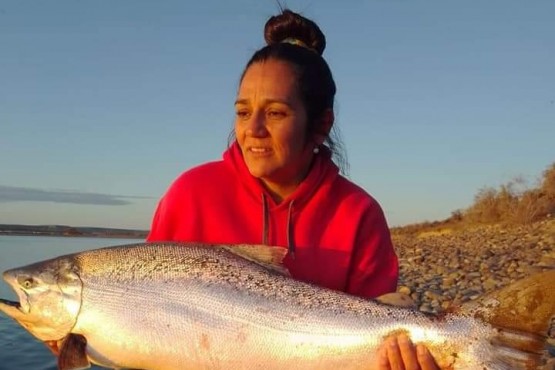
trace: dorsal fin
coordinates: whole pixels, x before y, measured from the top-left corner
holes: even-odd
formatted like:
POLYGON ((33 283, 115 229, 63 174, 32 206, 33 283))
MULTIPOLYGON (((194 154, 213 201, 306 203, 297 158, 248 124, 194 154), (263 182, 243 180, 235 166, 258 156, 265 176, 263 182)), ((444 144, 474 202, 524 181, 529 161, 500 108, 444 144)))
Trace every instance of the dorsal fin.
POLYGON ((84 336, 76 334, 69 334, 64 340, 59 353, 58 362, 58 370, 74 370, 90 368, 91 364, 87 356, 86 351, 87 340, 84 336))
POLYGON ((241 244, 224 246, 222 248, 234 254, 285 276, 290 276, 289 271, 283 266, 283 260, 289 251, 286 248, 277 246, 241 244))

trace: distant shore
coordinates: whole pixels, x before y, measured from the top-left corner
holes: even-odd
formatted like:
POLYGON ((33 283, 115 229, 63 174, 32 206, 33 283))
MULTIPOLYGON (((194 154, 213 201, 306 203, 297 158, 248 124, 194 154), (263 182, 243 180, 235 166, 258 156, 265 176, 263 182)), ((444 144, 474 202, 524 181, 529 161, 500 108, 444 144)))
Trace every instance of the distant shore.
POLYGON ((48 236, 71 237, 93 237, 116 238, 145 239, 148 232, 147 230, 121 229, 113 228, 85 227, 80 227, 60 225, 26 225, 4 224, 0 224, 0 235, 27 236, 48 236))

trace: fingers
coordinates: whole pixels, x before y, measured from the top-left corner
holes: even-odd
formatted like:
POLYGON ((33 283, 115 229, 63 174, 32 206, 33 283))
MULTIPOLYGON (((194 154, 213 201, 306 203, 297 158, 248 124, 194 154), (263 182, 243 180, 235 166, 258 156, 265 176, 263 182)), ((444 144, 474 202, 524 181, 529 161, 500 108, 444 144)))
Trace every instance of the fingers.
MULTIPOLYGON (((409 370, 405 366, 404 358, 402 352, 407 351, 406 344, 404 342, 405 348, 401 349, 401 346, 398 340, 398 337, 393 337, 388 339, 386 345, 389 364, 392 370, 409 370)), ((406 352, 404 356, 407 356, 406 352)))
POLYGON ((436 363, 433 357, 429 351, 424 345, 420 344, 419 343, 416 347, 416 351, 419 365, 422 370, 439 370, 439 368, 436 363))
MULTIPOLYGON (((405 370, 420 370, 421 368, 417 359, 416 350, 412 342, 406 334, 402 334, 397 337, 397 341, 399 350, 405 370)), ((404 369, 401 366, 400 369, 404 369)))
POLYGON ((377 367, 376 365, 377 370, 392 370, 390 366, 388 355, 387 346, 388 344, 386 340, 386 343, 382 344, 382 345, 378 351, 377 358, 378 356, 377 367))
POLYGON ((376 366, 378 370, 440 370, 432 355, 424 345, 420 345, 414 346, 412 342, 406 334, 399 334, 401 335, 389 338, 384 342, 378 351, 377 356, 377 364, 376 366))
POLYGON ((418 366, 416 362, 416 356, 414 353, 412 357, 407 353, 403 354, 402 351, 407 352, 414 351, 410 342, 405 335, 405 339, 401 339, 402 344, 400 345, 396 336, 389 338, 382 344, 377 353, 377 363, 375 367, 378 370, 406 370, 419 369, 419 367, 406 367, 405 358, 412 358, 412 361, 418 366))

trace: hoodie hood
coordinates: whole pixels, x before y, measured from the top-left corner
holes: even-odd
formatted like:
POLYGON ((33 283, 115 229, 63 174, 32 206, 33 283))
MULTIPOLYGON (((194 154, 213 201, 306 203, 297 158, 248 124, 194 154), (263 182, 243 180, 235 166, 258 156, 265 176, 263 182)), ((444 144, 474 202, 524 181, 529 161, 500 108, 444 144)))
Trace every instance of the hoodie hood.
POLYGON ((327 147, 322 146, 320 152, 315 155, 307 176, 299 185, 295 191, 280 203, 276 203, 273 199, 270 193, 264 186, 261 180, 252 176, 245 162, 240 148, 237 142, 235 142, 223 155, 224 162, 235 172, 249 194, 256 202, 260 202, 261 208, 263 229, 262 244, 268 244, 269 240, 269 220, 272 213, 287 210, 287 222, 285 231, 289 253, 293 259, 295 254, 294 233, 294 212, 301 212, 303 207, 317 189, 327 183, 330 187, 340 171, 331 159, 331 152, 327 147))
POLYGON ((262 202, 263 195, 266 199, 271 210, 276 209, 281 209, 289 206, 293 201, 295 206, 301 208, 310 198, 323 182, 330 183, 335 179, 339 172, 338 168, 333 162, 331 158, 331 151, 325 146, 321 146, 320 152, 314 155, 314 159, 307 176, 299 185, 296 190, 279 204, 274 201, 269 191, 263 186, 262 182, 251 174, 243 158, 241 150, 237 142, 234 143, 223 155, 224 162, 232 168, 237 174, 239 178, 249 193, 256 199, 262 202))

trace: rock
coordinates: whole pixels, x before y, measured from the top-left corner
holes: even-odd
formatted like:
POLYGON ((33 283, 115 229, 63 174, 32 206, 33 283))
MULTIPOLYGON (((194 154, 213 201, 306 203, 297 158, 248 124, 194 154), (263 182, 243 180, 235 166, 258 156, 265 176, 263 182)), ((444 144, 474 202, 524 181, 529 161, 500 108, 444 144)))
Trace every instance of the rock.
POLYGON ((427 303, 423 303, 419 308, 419 310, 422 312, 429 313, 433 313, 436 311, 427 303))
POLYGON ((418 292, 414 292, 411 294, 411 298, 416 302, 422 301, 421 300, 421 296, 418 292))
POLYGON ((428 298, 430 300, 439 300, 441 296, 441 292, 436 292, 429 290, 428 290, 424 292, 424 297, 428 298))
POLYGON ((444 278, 443 277, 442 287, 444 288, 448 288, 454 285, 454 284, 456 280, 452 277, 448 276, 444 278))
POLYGON ((538 264, 537 265, 542 267, 546 267, 555 268, 555 253, 551 254, 549 254, 542 256, 538 264))
POLYGON ((444 301, 443 303, 442 301, 441 308, 443 310, 447 310, 451 305, 452 307, 453 302, 451 301, 444 301))
POLYGON ((550 359, 552 360, 548 360, 546 364, 540 369, 542 370, 555 370, 555 359, 550 359))
POLYGON ((496 280, 489 278, 491 279, 488 279, 482 283, 482 288, 483 286, 484 291, 490 291, 496 289, 499 284, 498 283, 496 280))
POLYGON ((436 274, 441 275, 442 275, 446 273, 446 271, 445 267, 440 265, 441 266, 437 266, 435 270, 436 274))
MULTIPOLYGON (((436 313, 478 298, 487 292, 501 288, 525 277, 547 269, 555 269, 555 218, 547 221, 519 227, 486 226, 471 228, 445 234, 435 233, 421 239, 408 236, 392 234, 400 262, 400 278, 398 292, 410 296, 421 312, 436 313)), ((555 337, 549 340, 547 348, 551 356, 555 357, 555 337)), ((555 358, 553 358, 542 370, 555 370, 555 358)))
POLYGON ((411 308, 416 308, 417 306, 414 302, 409 295, 397 292, 385 294, 376 298, 380 302, 384 304, 400 307, 411 308))

